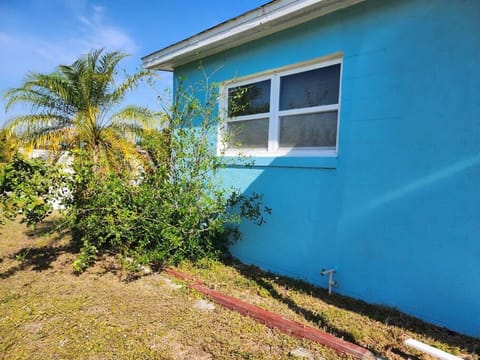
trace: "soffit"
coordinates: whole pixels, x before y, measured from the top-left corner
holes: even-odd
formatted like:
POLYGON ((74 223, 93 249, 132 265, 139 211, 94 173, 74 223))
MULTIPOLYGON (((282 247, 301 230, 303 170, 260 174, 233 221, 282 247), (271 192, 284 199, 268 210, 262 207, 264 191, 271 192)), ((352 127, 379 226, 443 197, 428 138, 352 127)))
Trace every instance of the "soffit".
POLYGON ((232 48, 314 19, 366 0, 274 0, 264 5, 195 35, 146 56, 142 58, 143 66, 149 69, 156 69, 170 71, 179 66, 232 48))

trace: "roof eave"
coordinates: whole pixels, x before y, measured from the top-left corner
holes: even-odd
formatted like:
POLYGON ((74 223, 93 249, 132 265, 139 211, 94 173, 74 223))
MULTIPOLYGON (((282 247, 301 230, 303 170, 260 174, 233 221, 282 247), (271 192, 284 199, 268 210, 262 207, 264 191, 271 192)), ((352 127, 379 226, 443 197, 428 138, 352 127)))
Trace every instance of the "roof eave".
POLYGON ((188 38, 144 57, 142 59, 144 68, 171 71, 177 67, 226 50, 308 21, 356 4, 366 0, 277 0, 269 3, 188 38))

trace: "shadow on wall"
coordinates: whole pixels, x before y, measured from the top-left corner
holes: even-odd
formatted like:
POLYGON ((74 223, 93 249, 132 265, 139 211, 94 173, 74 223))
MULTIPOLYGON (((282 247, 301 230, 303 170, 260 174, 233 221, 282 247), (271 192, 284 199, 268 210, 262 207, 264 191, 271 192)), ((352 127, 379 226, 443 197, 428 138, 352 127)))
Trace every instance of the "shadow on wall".
MULTIPOLYGON (((360 327, 356 329, 357 336, 334 324, 343 322, 337 322, 333 317, 338 315, 333 308, 333 313, 330 312, 330 306, 325 312, 307 308, 299 304, 289 295, 288 290, 297 291, 304 294, 316 297, 324 303, 368 317, 383 324, 388 325, 391 333, 383 334, 388 337, 398 338, 399 334, 394 328, 401 328, 412 332, 413 338, 416 334, 423 337, 433 339, 470 353, 480 355, 480 349, 478 345, 478 339, 470 337, 430 324, 391 308, 371 304, 335 293, 329 295, 327 290, 296 279, 280 277, 273 273, 264 271, 253 265, 246 265, 234 259, 226 259, 225 263, 229 266, 233 266, 239 273, 256 283, 258 287, 267 291, 271 297, 285 304, 291 310, 316 326, 336 336, 361 346, 365 346, 363 337, 364 333, 360 327)), ((405 348, 402 344, 404 339, 400 339, 397 347, 387 349, 403 358, 420 359, 410 353, 405 353, 405 348)), ((369 350, 375 353, 375 349, 368 346, 369 350)))
MULTIPOLYGON (((272 215, 266 217, 267 223, 260 227, 246 222, 241 227, 243 238, 231 248, 232 254, 243 262, 327 288, 328 277, 319 276, 322 269, 336 269, 335 279, 339 285, 333 291, 372 303, 390 306, 435 324, 472 334, 477 330, 472 314, 480 315, 480 305, 476 299, 480 292, 480 284, 474 280, 480 247, 473 239, 473 234, 479 234, 478 215, 478 199, 475 179, 480 179, 480 155, 475 154, 434 169, 432 165, 423 169, 403 167, 402 171, 391 172, 389 166, 381 167, 382 158, 372 158, 370 169, 364 169, 365 162, 355 160, 369 154, 345 150, 339 158, 297 158, 293 157, 257 158, 254 167, 231 166, 224 171, 227 183, 241 188, 247 193, 255 192, 264 194, 264 203, 272 209, 272 215)), ((308 318, 316 318, 305 309, 295 309, 295 305, 284 299, 288 306, 308 318)), ((425 334, 435 334, 438 328, 425 326, 425 334)), ((374 319, 384 321, 391 315, 377 314, 374 319)), ((271 291, 268 285, 258 278, 260 285, 271 291)), ((349 334, 338 333, 348 339, 349 334)), ((454 334, 450 342, 455 345, 454 334)), ((409 328, 409 321, 403 327, 409 328)))

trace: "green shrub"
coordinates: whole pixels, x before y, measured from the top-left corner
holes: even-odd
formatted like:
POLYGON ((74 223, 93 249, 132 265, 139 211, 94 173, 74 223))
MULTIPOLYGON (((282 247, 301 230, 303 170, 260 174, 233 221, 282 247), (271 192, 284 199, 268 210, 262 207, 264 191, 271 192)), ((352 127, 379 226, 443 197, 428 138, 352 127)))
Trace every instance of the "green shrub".
POLYGON ((62 171, 46 161, 38 160, 27 160, 17 153, 9 162, 0 166, 0 221, 11 220, 19 216, 23 217, 21 221, 33 226, 47 217, 52 211, 52 204, 60 199, 69 185, 68 177, 62 171))
POLYGON ((174 106, 165 116, 164 130, 148 133, 139 142, 145 151, 149 166, 140 167, 134 174, 116 173, 95 165, 84 151, 75 152, 73 196, 68 212, 70 226, 76 238, 82 241, 84 247, 107 250, 134 258, 138 263, 177 263, 185 259, 195 260, 206 257, 214 257, 226 250, 229 244, 240 237, 238 226, 242 218, 247 218, 260 225, 265 221, 263 215, 271 210, 262 205, 262 197, 258 194, 244 195, 239 190, 222 186, 216 173, 226 165, 223 157, 217 156, 215 140, 218 122, 212 101, 203 104, 185 92, 181 92, 181 98, 177 98, 174 106))
POLYGON ((84 272, 87 268, 93 264, 96 258, 98 253, 98 249, 93 245, 85 242, 81 248, 80 253, 74 261, 72 265, 76 273, 80 273, 84 272))
POLYGON ((64 219, 62 231, 65 227, 72 231, 73 239, 82 245, 80 253, 73 265, 75 271, 82 272, 95 261, 100 251, 106 251, 133 259, 135 264, 156 263, 177 263, 185 259, 195 260, 215 257, 225 251, 240 235, 238 225, 244 217, 260 225, 265 221, 263 215, 271 210, 262 205, 262 196, 258 194, 244 195, 238 189, 223 187, 217 174, 226 164, 224 158, 216 153, 216 133, 219 119, 215 111, 215 93, 207 91, 207 100, 203 103, 187 92, 177 91, 178 96, 173 107, 164 114, 164 126, 162 130, 143 133, 138 143, 142 147, 145 160, 129 173, 116 170, 92 155, 85 149, 73 150, 73 174, 63 173, 52 164, 45 164, 35 161, 27 161, 17 156, 0 171, 0 198, 4 217, 13 218, 21 213, 29 224, 34 224, 45 219, 52 210, 52 200, 62 200, 64 219))

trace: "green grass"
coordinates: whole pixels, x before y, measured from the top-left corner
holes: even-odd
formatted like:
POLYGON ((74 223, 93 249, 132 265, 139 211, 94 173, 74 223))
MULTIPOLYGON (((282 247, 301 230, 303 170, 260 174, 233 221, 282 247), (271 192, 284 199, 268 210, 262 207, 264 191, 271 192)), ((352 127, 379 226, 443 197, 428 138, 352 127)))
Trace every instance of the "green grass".
POLYGON ((336 294, 329 295, 327 291, 304 282, 263 271, 256 267, 243 264, 233 259, 224 262, 208 261, 197 264, 184 263, 179 269, 200 278, 210 287, 272 311, 279 313, 290 319, 321 329, 371 350, 374 354, 390 359, 429 359, 431 358, 405 346, 403 342, 410 337, 467 359, 480 359, 480 340, 455 333, 443 328, 432 325, 388 307, 373 305, 354 299, 336 294))
MULTIPOLYGON (((316 358, 334 359, 339 357, 329 349, 309 341, 296 339, 268 328, 248 318, 217 306, 213 312, 201 312, 192 307, 200 294, 186 287, 176 290, 166 285, 163 274, 156 273, 133 280, 114 258, 106 256, 85 273, 76 276, 71 265, 77 250, 70 245, 68 233, 61 237, 49 234, 47 230, 56 224, 52 222, 28 234, 18 223, 12 223, 0 231, 0 358, 11 359, 240 359, 287 359, 291 350, 302 347, 312 351, 316 358)), ((328 296, 325 291, 300 282, 270 274, 234 261, 225 262, 204 261, 197 264, 183 263, 179 270, 198 276, 213 288, 269 310, 280 313, 291 319, 320 328, 370 349, 378 355, 391 359, 427 359, 429 358, 404 346, 402 340, 412 337, 451 352, 478 360, 478 340, 451 333, 387 308, 374 306, 336 295, 328 296)))

